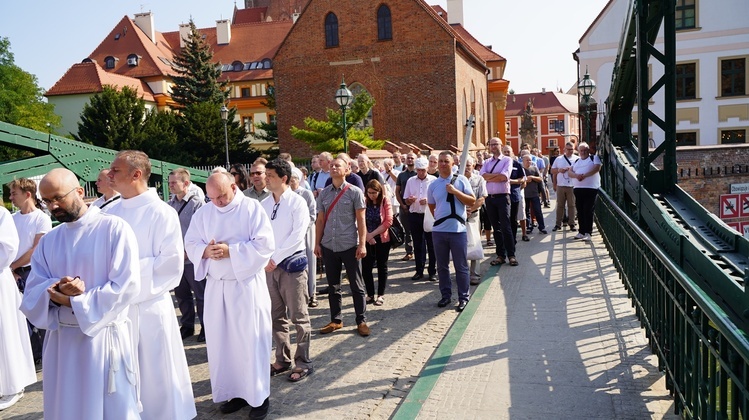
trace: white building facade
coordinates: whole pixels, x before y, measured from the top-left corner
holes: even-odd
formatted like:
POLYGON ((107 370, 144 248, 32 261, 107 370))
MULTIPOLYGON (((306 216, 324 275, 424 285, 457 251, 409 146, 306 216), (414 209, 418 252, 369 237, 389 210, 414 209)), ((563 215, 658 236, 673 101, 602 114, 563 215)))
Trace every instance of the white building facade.
MULTIPOLYGON (((677 87, 677 146, 729 144, 746 143, 749 132, 749 92, 746 81, 749 76, 749 0, 725 0, 717 3, 704 0, 676 0, 677 45, 675 74, 677 87)), ((604 104, 610 90, 612 73, 625 18, 631 0, 611 0, 581 38, 577 54, 581 76, 587 68, 591 78, 595 80, 597 89, 594 95, 601 118, 605 111, 604 104)), ((648 130, 651 148, 664 141, 664 132, 652 124, 648 130)), ((662 90, 651 101, 651 110, 660 116, 664 116, 664 99, 662 90)), ((650 81, 658 80, 666 71, 660 63, 651 62, 649 69, 650 81)), ((633 133, 638 133, 636 107, 633 116, 633 133)), ((662 29, 656 42, 656 47, 663 51, 662 29)))

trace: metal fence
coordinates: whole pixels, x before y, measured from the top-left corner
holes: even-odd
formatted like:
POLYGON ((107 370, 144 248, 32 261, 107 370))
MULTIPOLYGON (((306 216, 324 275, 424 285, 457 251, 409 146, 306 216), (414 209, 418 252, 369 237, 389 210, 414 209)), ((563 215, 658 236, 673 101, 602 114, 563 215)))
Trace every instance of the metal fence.
POLYGON ((714 419, 746 419, 749 412, 749 340, 745 332, 738 328, 720 306, 709 297, 661 250, 659 246, 601 191, 596 209, 597 224, 621 277, 648 338, 651 350, 658 356, 660 368, 666 376, 666 384, 675 400, 675 410, 685 418, 714 419))

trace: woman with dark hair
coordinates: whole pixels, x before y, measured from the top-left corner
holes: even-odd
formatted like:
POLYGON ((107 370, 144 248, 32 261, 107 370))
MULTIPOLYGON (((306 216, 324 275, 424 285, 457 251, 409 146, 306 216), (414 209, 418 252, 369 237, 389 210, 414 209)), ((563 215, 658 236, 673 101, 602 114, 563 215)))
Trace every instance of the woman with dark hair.
POLYGON ((234 180, 240 191, 243 191, 247 189, 251 186, 249 183, 249 175, 246 168, 243 164, 236 163, 230 166, 230 174, 234 176, 234 180))
POLYGON ((384 296, 388 273, 388 263, 390 248, 389 229, 393 222, 393 211, 390 199, 384 192, 384 188, 380 182, 374 179, 368 182, 366 186, 366 208, 365 215, 367 231, 366 244, 367 253, 362 262, 362 275, 367 291, 367 302, 379 306, 384 304, 384 296), (377 298, 375 300, 375 292, 373 274, 375 259, 377 264, 378 276, 377 298))

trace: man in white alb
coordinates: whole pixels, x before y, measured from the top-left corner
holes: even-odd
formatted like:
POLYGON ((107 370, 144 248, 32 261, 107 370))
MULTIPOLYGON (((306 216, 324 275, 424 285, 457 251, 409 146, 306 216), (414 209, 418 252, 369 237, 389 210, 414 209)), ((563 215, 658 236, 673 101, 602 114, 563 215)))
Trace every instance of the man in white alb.
POLYGON ((270 389, 271 327, 271 303, 264 270, 275 248, 273 233, 269 220, 259 201, 246 197, 239 189, 230 175, 218 173, 210 176, 206 184, 207 195, 211 201, 196 212, 185 236, 185 246, 188 258, 194 263, 196 279, 207 278, 204 312, 205 317, 207 352, 213 398, 213 402, 227 401, 220 406, 221 413, 232 413, 250 404, 250 419, 263 419, 268 413, 270 389))
POLYGON ((122 200, 108 212, 122 218, 133 228, 138 240, 142 288, 130 309, 129 315, 134 331, 133 339, 137 349, 139 374, 140 396, 143 407, 142 417, 148 419, 189 419, 197 416, 186 358, 180 335, 170 291, 179 285, 184 267, 184 249, 178 216, 175 210, 159 198, 154 189, 149 189, 147 183, 151 173, 151 165, 148 156, 144 152, 127 150, 118 153, 111 165, 108 175, 111 187, 120 192, 122 200))
POLYGON ((0 410, 8 409, 22 398, 25 387, 36 382, 36 376, 26 319, 19 309, 21 297, 9 267, 17 252, 19 240, 15 226, 10 213, 0 204, 0 340, 3 344, 3 350, 0 354, 0 404, 0 410))
POLYGON ((47 330, 43 361, 44 419, 139 419, 135 357, 131 344, 130 323, 127 316, 128 307, 140 293, 140 280, 137 242, 132 229, 121 219, 104 214, 96 207, 87 207, 83 200, 84 191, 74 174, 66 169, 58 168, 49 172, 40 183, 41 196, 56 219, 63 223, 42 238, 32 258, 32 269, 20 308, 31 322, 47 330))

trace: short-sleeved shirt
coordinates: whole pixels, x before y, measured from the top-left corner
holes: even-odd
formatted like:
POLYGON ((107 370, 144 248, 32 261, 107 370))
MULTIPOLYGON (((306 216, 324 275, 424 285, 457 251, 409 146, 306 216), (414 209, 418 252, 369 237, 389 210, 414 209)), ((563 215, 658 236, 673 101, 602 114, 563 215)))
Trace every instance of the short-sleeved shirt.
POLYGON ((415 170, 411 171, 406 167, 398 176, 396 182, 396 186, 400 186, 401 199, 405 198, 403 194, 405 192, 405 188, 408 180, 413 177, 417 175, 415 170))
MULTIPOLYGON (((486 197, 488 194, 486 191, 486 181, 479 175, 477 171, 474 171, 471 177, 468 179, 472 189, 474 195, 477 199, 482 197, 486 197)), ((475 219, 480 213, 476 211, 467 217, 471 220, 475 219)))
MULTIPOLYGON (((568 158, 564 155, 557 157, 552 165, 552 169, 558 169, 571 168, 572 166, 579 158, 578 156, 573 154, 572 157, 568 158)), ((556 177, 556 182, 557 186, 564 187, 572 187, 574 186, 572 178, 566 173, 558 173, 556 177)))
MULTIPOLYGON (((514 180, 523 179, 526 177, 525 170, 522 164, 518 161, 513 159, 513 165, 511 174, 510 179, 514 180)), ((522 200, 521 189, 521 184, 511 184, 510 198, 512 202, 519 202, 522 200)))
MULTIPOLYGON (((525 199, 536 198, 540 196, 540 190, 543 186, 542 182, 531 181, 529 178, 527 185, 526 183, 525 192, 525 199)), ((528 177, 529 176, 533 176, 540 177, 541 175, 538 169, 534 164, 529 167, 524 169, 528 177)))
MULTIPOLYGON (((596 155, 591 155, 585 159, 580 158, 573 163, 572 169, 575 174, 584 174, 590 172, 596 165, 600 166, 601 164, 600 158, 596 155)), ((588 177, 580 181, 575 178, 573 180, 573 188, 579 188, 600 189, 600 172, 598 172, 593 175, 588 177)))
POLYGON ((272 193, 266 188, 264 188, 259 194, 254 187, 255 186, 252 186, 243 191, 243 192, 245 196, 255 199, 259 201, 262 201, 272 193))
POLYGON ((52 229, 52 225, 50 217, 40 209, 36 208, 27 214, 22 214, 19 210, 12 215, 19 238, 19 242, 18 251, 15 256, 14 261, 31 249, 34 244, 34 240, 37 234, 46 234, 52 229))
POLYGON ((363 185, 365 190, 367 185, 372 179, 376 179, 381 185, 385 183, 379 171, 371 169, 366 173, 359 171, 357 174, 362 180, 363 185))
POLYGON ((324 188, 319 194, 317 200, 317 217, 325 218, 326 213, 337 196, 345 186, 349 186, 335 205, 325 223, 320 245, 335 252, 342 252, 358 245, 358 231, 356 221, 356 210, 365 208, 364 194, 360 188, 345 181, 339 189, 332 184, 324 188))
POLYGON ((510 191, 510 186, 509 181, 512 169, 512 160, 509 156, 500 155, 499 159, 493 156, 489 159, 485 161, 480 171, 481 176, 486 173, 495 174, 502 174, 506 176, 507 180, 503 182, 497 181, 487 181, 487 190, 488 194, 508 194, 510 191))
MULTIPOLYGON (((452 205, 447 201, 448 193, 445 188, 452 181, 453 175, 451 174, 448 178, 438 177, 429 184, 427 191, 427 204, 435 204, 434 217, 435 221, 448 216, 452 213, 452 205)), ((433 232, 459 233, 466 232, 466 227, 464 223, 460 223, 456 218, 450 218, 433 227, 433 232)), ((473 190, 468 179, 462 175, 458 175, 455 180, 453 186, 460 191, 469 195, 473 195, 473 190)), ((466 206, 456 197, 454 197, 455 213, 464 220, 466 220, 466 206)))

